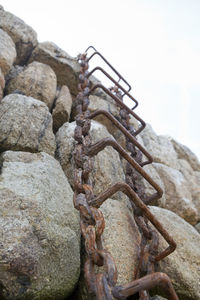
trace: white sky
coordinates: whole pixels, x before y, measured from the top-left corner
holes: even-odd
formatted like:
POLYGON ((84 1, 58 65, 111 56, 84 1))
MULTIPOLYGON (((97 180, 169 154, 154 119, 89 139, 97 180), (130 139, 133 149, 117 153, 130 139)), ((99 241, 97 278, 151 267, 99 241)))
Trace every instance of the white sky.
POLYGON ((132 94, 139 102, 139 107, 135 110, 144 120, 152 125, 156 133, 170 135, 180 142, 188 146, 200 159, 200 140, 199 136, 200 124, 200 0, 103 0, 99 1, 93 0, 59 0, 55 1, 47 0, 37 0, 33 1, 21 0, 0 0, 4 8, 22 19, 36 30, 39 42, 48 40, 52 41, 71 55, 75 56, 86 49, 90 45, 94 45, 116 68, 132 85, 132 94))

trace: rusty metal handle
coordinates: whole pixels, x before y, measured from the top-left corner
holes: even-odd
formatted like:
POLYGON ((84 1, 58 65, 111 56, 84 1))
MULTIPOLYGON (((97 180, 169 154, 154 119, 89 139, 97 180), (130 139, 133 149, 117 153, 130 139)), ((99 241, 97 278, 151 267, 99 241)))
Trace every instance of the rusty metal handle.
POLYGON ((95 55, 97 55, 111 68, 114 73, 118 76, 119 80, 122 80, 128 87, 128 91, 127 89, 128 93, 131 89, 131 86, 122 76, 108 61, 105 57, 92 46, 89 46, 86 50, 85 52, 86 54, 89 49, 93 49, 95 51, 87 60, 88 63, 95 55))
POLYGON ((139 174, 141 174, 143 178, 145 178, 149 183, 156 191, 156 193, 155 194, 151 196, 151 200, 156 200, 163 196, 163 192, 161 188, 160 188, 158 184, 155 183, 152 179, 144 170, 128 153, 112 138, 105 138, 92 145, 88 148, 87 153, 90 156, 94 156, 96 155, 106 147, 108 146, 112 146, 119 154, 131 164, 131 166, 135 168, 139 174))
POLYGON ((127 91, 118 83, 120 82, 115 81, 104 69, 98 66, 93 69, 93 70, 88 73, 87 78, 89 78, 94 72, 98 70, 100 71, 108 78, 119 88, 125 93, 122 96, 123 99, 124 95, 127 95, 135 104, 132 108, 133 111, 138 105, 138 101, 127 91))
POLYGON ((168 298, 168 300, 178 300, 178 298, 175 291, 169 278, 166 274, 160 272, 156 272, 150 275, 147 275, 139 279, 125 285, 121 286, 117 286, 112 289, 112 293, 115 298, 118 299, 126 299, 126 297, 130 296, 142 290, 148 290, 156 286, 158 286, 162 288, 168 298))
POLYGON ((118 105, 123 108, 127 110, 128 113, 132 115, 135 119, 139 121, 141 125, 138 130, 134 133, 135 137, 137 135, 145 128, 146 124, 142 119, 127 106, 116 96, 101 84, 95 84, 90 90, 88 94, 89 95, 90 95, 98 88, 102 89, 102 90, 112 98, 113 98, 118 105))
POLYGON ((90 119, 92 119, 101 114, 102 114, 112 122, 127 138, 144 154, 148 159, 147 161, 141 163, 140 166, 143 166, 152 163, 153 161, 152 157, 140 143, 138 143, 135 137, 127 131, 125 127, 110 113, 104 110, 97 110, 90 114, 90 119))
POLYGON ((170 246, 164 250, 154 258, 157 261, 159 261, 167 256, 171 253, 176 249, 176 244, 173 239, 163 227, 162 225, 151 212, 138 196, 131 188, 128 184, 120 182, 119 182, 109 187, 106 191, 101 193, 93 199, 91 201, 89 204, 95 207, 100 207, 105 200, 113 196, 116 192, 120 191, 127 195, 136 206, 141 209, 142 212, 160 233, 170 246))

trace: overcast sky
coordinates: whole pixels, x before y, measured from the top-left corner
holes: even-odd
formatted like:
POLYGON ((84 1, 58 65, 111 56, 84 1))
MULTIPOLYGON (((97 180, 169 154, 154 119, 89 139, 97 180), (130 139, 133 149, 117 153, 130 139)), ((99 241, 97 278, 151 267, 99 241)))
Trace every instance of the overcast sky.
POLYGON ((86 49, 90 45, 94 45, 117 69, 132 85, 132 94, 139 102, 139 107, 135 110, 145 121, 151 124, 156 133, 170 135, 180 142, 188 146, 200 159, 200 140, 199 136, 200 124, 200 0, 103 0, 99 1, 93 0, 59 0, 55 1, 45 0, 26 1, 22 0, 0 0, 4 8, 22 19, 36 30, 39 42, 51 40, 71 55, 75 56, 86 49))

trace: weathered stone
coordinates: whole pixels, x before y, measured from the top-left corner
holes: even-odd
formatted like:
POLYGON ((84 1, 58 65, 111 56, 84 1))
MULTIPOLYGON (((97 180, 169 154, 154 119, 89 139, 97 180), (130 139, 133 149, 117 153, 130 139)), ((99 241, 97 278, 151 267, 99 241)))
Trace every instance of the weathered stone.
POLYGON ((3 97, 3 93, 5 85, 4 73, 3 75, 2 71, 0 67, 0 102, 3 97))
POLYGON ((199 223, 195 225, 195 229, 200 233, 200 221, 199 223))
POLYGON ((194 171, 200 171, 200 162, 195 154, 186 146, 179 143, 175 140, 172 138, 171 137, 171 141, 177 154, 179 159, 183 159, 187 161, 190 165, 194 171))
POLYGON ((196 224, 198 220, 198 213, 192 201, 192 197, 190 192, 187 187, 187 183, 184 177, 180 171, 174 169, 159 163, 154 163, 155 168, 163 182, 165 187, 165 193, 166 201, 165 208, 171 210, 191 224, 196 224))
POLYGON ((71 95, 67 86, 63 86, 60 91, 56 100, 55 108, 54 108, 52 113, 53 121, 53 127, 55 132, 57 132, 57 131, 64 123, 69 121, 71 111, 72 103, 72 99, 71 95))
POLYGON ((183 175, 186 181, 186 184, 187 188, 190 192, 192 197, 192 201, 196 208, 198 212, 198 220, 200 220, 200 172, 194 171, 188 161, 184 159, 180 159, 178 160, 179 166, 179 170, 183 175))
POLYGON ((48 65, 53 69, 57 76, 58 87, 59 86, 67 85, 70 90, 71 94, 76 95, 78 91, 78 73, 80 70, 80 66, 76 60, 70 56, 64 51, 61 49, 55 44, 51 42, 45 42, 38 44, 38 45, 33 52, 30 58, 29 62, 36 61, 38 61, 44 63, 48 65))
MULTIPOLYGON (((11 38, 4 30, 0 29, 0 67, 4 75, 5 75, 8 73, 16 58, 16 52, 15 45, 12 39, 11 38)), ((1 10, 0 12, 0 25, 1 23, 1 10)))
POLYGON ((198 171, 194 172, 194 176, 195 180, 197 183, 196 189, 192 191, 193 202, 197 209, 199 214, 199 218, 200 216, 200 189, 199 191, 200 187, 200 172, 196 172, 198 171))
MULTIPOLYGON (((166 203, 165 191, 165 187, 163 182, 161 178, 155 168, 153 164, 149 164, 151 165, 145 165, 143 168, 146 173, 153 179, 155 183, 157 183, 163 191, 163 196, 154 203, 150 204, 153 205, 157 205, 161 207, 165 207, 166 203)), ((149 196, 153 195, 156 191, 146 180, 142 178, 141 181, 141 183, 144 189, 145 193, 145 195, 149 196)))
POLYGON ((138 254, 140 243, 140 235, 137 229, 137 226, 133 218, 133 214, 129 208, 126 201, 122 202, 117 200, 111 199, 107 199, 100 208, 104 216, 105 220, 105 228, 104 232, 102 236, 103 246, 110 252, 114 259, 117 267, 118 273, 118 279, 117 283, 122 284, 127 283, 133 280, 133 275, 136 270, 137 264, 138 254))
POLYGON ((13 79, 21 72, 25 70, 26 66, 14 65, 13 65, 10 70, 8 74, 6 76, 6 83, 8 84, 9 81, 13 79))
POLYGON ((1 228, 0 245, 0 257, 1 267, 0 272, 1 298, 6 300, 17 299, 63 299, 71 293, 78 280, 80 267, 80 245, 79 218, 73 206, 73 193, 69 184, 58 162, 46 153, 39 153, 35 154, 24 152, 17 152, 7 151, 1 155, 0 196, 0 224, 1 228))
POLYGON ((178 165, 177 160, 178 157, 171 142, 171 138, 167 136, 158 136, 153 130, 152 128, 148 123, 145 128, 140 134, 142 137, 144 144, 148 152, 152 155, 154 163, 155 162, 161 163, 173 168, 178 169, 178 165))
POLYGON ((17 54, 16 64, 25 64, 33 49, 37 44, 37 35, 35 31, 23 21, 9 12, 7 12, 2 9, 0 11, 0 28, 7 32, 14 42, 16 46, 17 54))
MULTIPOLYGON (((90 95, 89 98, 90 101, 88 109, 91 111, 89 112, 93 112, 97 110, 105 110, 109 112, 114 116, 118 116, 119 112, 119 110, 115 104, 115 103, 104 99, 95 95, 90 95)), ((109 132, 109 133, 113 134, 116 130, 116 128, 110 120, 108 119, 103 115, 99 115, 94 119, 105 126, 109 132)))
POLYGON ((8 94, 15 92, 16 90, 25 95, 33 97, 46 103, 49 108, 51 108, 56 94, 56 90, 57 82, 56 76, 53 70, 49 66, 42 63, 36 62, 29 64, 23 71, 19 71, 15 78, 9 80, 8 84, 6 89, 8 94))
MULTIPOLYGON (((125 177, 123 171, 122 165, 118 153, 110 146, 98 153, 94 160, 94 167, 91 173, 91 180, 93 184, 93 190, 95 194, 99 194, 101 192, 106 190, 110 185, 119 181, 123 181, 124 183, 125 177)), ((72 186, 73 184, 73 175, 74 165, 72 159, 72 153, 74 149, 75 141, 73 137, 74 136, 75 122, 70 123, 65 123, 59 130, 56 135, 57 151, 57 156, 65 173, 68 178, 72 186)), ((107 131, 105 127, 96 121, 91 121, 91 130, 90 134, 94 143, 105 137, 112 137, 107 131)), ((121 198, 121 193, 117 193, 117 197, 115 194, 114 198, 121 198)))
POLYGON ((54 155, 55 149, 55 137, 52 131, 52 118, 46 105, 42 102, 31 97, 27 97, 22 95, 15 94, 11 94, 2 99, 0 107, 0 146, 1 152, 7 150, 25 151, 34 152, 46 152, 49 154, 54 155))
MULTIPOLYGON (((157 207, 150 207, 151 211, 158 219, 163 225, 173 238, 177 244, 177 247, 175 251, 167 257, 159 262, 158 271, 166 272, 171 279, 175 289, 178 295, 180 300, 187 300, 185 299, 195 300, 200 299, 200 290, 199 286, 200 278, 200 234, 189 224, 181 218, 174 213, 165 209, 157 207)), ((166 249, 167 244, 161 236, 159 239, 160 244, 159 249, 160 251, 166 249)))

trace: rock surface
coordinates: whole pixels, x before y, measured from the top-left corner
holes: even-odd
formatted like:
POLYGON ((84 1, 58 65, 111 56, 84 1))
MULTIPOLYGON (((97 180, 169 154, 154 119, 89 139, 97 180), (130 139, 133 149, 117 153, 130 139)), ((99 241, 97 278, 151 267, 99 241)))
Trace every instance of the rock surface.
MULTIPOLYGON (((153 164, 148 164, 150 165, 145 165, 143 168, 146 173, 158 184, 163 191, 163 196, 154 203, 151 203, 151 205, 157 205, 161 207, 165 207, 166 205, 165 187, 163 182, 156 169, 153 164)), ((141 181, 141 185, 144 189, 145 193, 145 195, 150 196, 154 194, 155 193, 155 189, 144 179, 142 177, 141 181)))
POLYGON ((169 167, 162 164, 154 163, 154 166, 164 184, 164 186, 166 201, 164 208, 168 209, 174 212, 181 217, 191 224, 196 224, 198 220, 198 214, 197 210, 192 201, 192 197, 190 192, 187 187, 187 183, 184 177, 180 171, 174 169, 169 167))
POLYGON ((0 107, 0 152, 7 150, 38 152, 42 151, 52 155, 54 155, 55 149, 56 148, 55 141, 55 137, 52 130, 52 118, 46 105, 42 102, 35 99, 34 98, 16 94, 11 94, 2 99, 0 107))
POLYGON ((25 70, 26 66, 14 65, 13 65, 10 70, 6 77, 6 83, 8 84, 10 80, 11 80, 17 76, 18 74, 24 70, 25 70))
MULTIPOLYGON (((4 75, 5 75, 8 73, 16 58, 16 52, 15 45, 12 39, 11 38, 4 30, 0 29, 0 67, 4 75)), ((0 11, 0 17, 1 15, 1 9, 0 11)), ((1 16, 0 18, 0 24, 1 22, 1 16)))
POLYGON ((69 121, 72 105, 72 99, 71 95, 67 86, 62 86, 57 99, 56 100, 55 108, 54 108, 52 113, 53 121, 53 127, 55 132, 57 132, 57 131, 64 123, 69 121))
POLYGON ((167 136, 160 136, 156 135, 152 128, 148 123, 145 128, 140 134, 143 140, 145 146, 148 152, 152 155, 154 163, 155 162, 156 162, 164 164, 172 168, 177 169, 178 169, 178 163, 177 161, 178 157, 176 151, 175 151, 172 143, 170 138, 167 136))
POLYGON ((80 71, 80 67, 77 61, 70 56, 64 51, 61 49, 55 44, 51 42, 45 42, 38 44, 38 45, 33 52, 30 58, 29 62, 36 61, 38 61, 48 65, 53 69, 57 76, 58 87, 59 86, 67 85, 72 95, 76 95, 78 90, 77 91, 78 83, 78 72, 80 71))
POLYGON ((4 92, 5 82, 4 75, 1 69, 0 67, 0 102, 3 97, 4 92))
MULTIPOLYGON (((119 110, 115 104, 114 101, 111 101, 112 99, 109 101, 101 97, 95 95, 91 95, 89 98, 90 102, 88 109, 91 111, 89 112, 93 112, 96 110, 105 110, 109 112, 114 116, 116 116, 119 114, 119 110)), ((107 128, 108 132, 114 135, 115 132, 116 134, 117 129, 110 120, 105 117, 105 116, 101 114, 96 117, 95 116, 95 120, 102 124, 107 128)))
POLYGON ((34 98, 42 101, 46 103, 49 108, 51 108, 56 94, 57 79, 55 74, 51 67, 42 63, 34 62, 30 64, 22 71, 19 70, 17 76, 9 80, 8 84, 6 89, 8 94, 15 92, 16 90, 21 93, 27 96, 30 96, 34 98))
POLYGON ((102 238, 103 244, 106 250, 110 252, 114 259, 117 267, 118 273, 118 279, 117 284, 122 284, 127 283, 133 280, 133 275, 136 270, 138 253, 141 239, 140 234, 137 229, 137 226, 134 220, 133 215, 129 207, 128 201, 120 201, 112 199, 107 199, 100 208, 104 216, 105 220, 105 229, 102 238))
MULTIPOLYGON (((181 218, 172 212, 158 207, 151 207, 151 211, 165 227, 166 229, 174 239, 177 244, 177 247, 175 251, 159 263, 158 271, 163 271, 167 273, 171 279, 180 300, 195 300, 200 299, 200 290, 199 286, 200 278, 200 234, 189 224, 181 218)), ((162 238, 159 239, 160 245, 160 250, 166 248, 167 244, 162 238)))
POLYGON ((23 21, 9 12, 4 11, 3 7, 1 10, 0 8, 0 28, 7 32, 14 42, 16 46, 17 54, 16 64, 25 64, 33 49, 37 44, 37 35, 35 31, 23 21))
MULTIPOLYGON (((94 167, 91 173, 91 180, 93 184, 94 189, 93 190, 95 194, 99 194, 101 192, 106 190, 110 185, 119 181, 124 181, 125 177, 120 159, 118 154, 113 148, 109 146, 102 151, 98 153, 94 160, 94 167)), ((74 136, 75 122, 70 123, 65 123, 59 130, 56 135, 57 150, 56 154, 66 175, 69 181, 73 186, 73 166, 72 153, 74 149, 75 142, 73 136, 74 136)), ((95 121, 91 121, 91 135, 93 143, 94 143, 105 137, 111 137, 104 126, 99 123, 95 121)), ((112 197, 119 199, 123 199, 120 192, 112 197)))
POLYGON ((1 299, 53 299, 51 300, 63 299, 70 294, 78 280, 80 265, 80 246, 79 219, 73 207, 73 203, 72 199, 73 193, 69 184, 58 162, 46 153, 39 153, 35 154, 24 152, 17 152, 7 151, 1 155, 1 159, 0 192, 1 196, 0 215, 1 230, 0 243, 0 255, 1 267, 0 271, 1 299))
POLYGON ((192 201, 198 212, 198 222, 200 219, 200 172, 196 171, 194 171, 188 161, 189 160, 181 159, 180 159, 178 160, 179 164, 179 170, 183 175, 186 181, 186 186, 187 188, 190 192, 192 197, 192 201))
POLYGON ((177 153, 179 159, 183 159, 187 161, 190 165, 193 170, 196 171, 200 171, 200 162, 195 154, 186 146, 179 143, 175 140, 172 138, 171 137, 171 141, 173 145, 175 150, 177 153))

